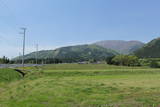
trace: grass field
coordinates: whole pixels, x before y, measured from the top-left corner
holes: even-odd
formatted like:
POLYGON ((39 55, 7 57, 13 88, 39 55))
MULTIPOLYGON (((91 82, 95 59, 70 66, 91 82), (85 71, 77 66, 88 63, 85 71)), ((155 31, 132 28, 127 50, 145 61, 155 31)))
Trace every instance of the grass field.
POLYGON ((11 69, 0 69, 0 83, 5 82, 9 82, 21 79, 22 77, 20 74, 11 69))
MULTIPOLYGON (((43 71, 41 70, 39 71, 35 69, 26 75, 26 77, 22 78, 13 79, 13 81, 8 82, 4 81, 0 81, 0 107, 160 107, 160 69, 153 69, 145 67, 123 67, 111 66, 100 64, 99 65, 93 64, 86 64, 82 65, 76 64, 63 64, 59 65, 47 65, 43 67, 43 71)), ((1 72, 7 72, 3 69, 4 70, 0 70, 0 75, 5 75, 1 72)), ((31 68, 25 68, 28 69, 33 69, 31 68)))

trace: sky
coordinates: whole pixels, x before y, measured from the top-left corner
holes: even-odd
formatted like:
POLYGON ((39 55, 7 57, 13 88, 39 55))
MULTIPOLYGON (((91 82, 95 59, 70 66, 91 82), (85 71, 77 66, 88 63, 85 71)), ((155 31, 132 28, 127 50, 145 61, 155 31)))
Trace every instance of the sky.
POLYGON ((26 37, 26 54, 36 50, 35 45, 39 43, 39 50, 48 50, 58 48, 64 46, 93 43, 97 41, 106 40, 138 40, 144 42, 148 42, 151 40, 160 36, 160 5, 160 0, 0 0, 0 57, 5 55, 6 57, 12 58, 19 55, 19 53, 22 53, 22 36, 20 28, 25 27, 27 28, 26 37))

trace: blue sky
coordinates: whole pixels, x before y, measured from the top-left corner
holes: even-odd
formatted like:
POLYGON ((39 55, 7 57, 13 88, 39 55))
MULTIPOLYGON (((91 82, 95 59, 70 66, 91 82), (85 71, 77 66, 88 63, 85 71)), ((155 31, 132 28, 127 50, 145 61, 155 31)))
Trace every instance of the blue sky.
POLYGON ((54 49, 58 47, 71 45, 91 43, 102 40, 139 40, 144 42, 148 42, 154 38, 159 37, 160 33, 160 15, 159 13, 160 9, 160 0, 0 0, 0 55, 1 56, 5 55, 9 57, 13 57, 18 55, 21 51, 22 41, 22 35, 19 34, 20 30, 19 27, 27 27, 27 31, 26 46, 27 47, 26 52, 28 53, 35 50, 35 44, 39 44, 40 50, 45 49, 54 49))

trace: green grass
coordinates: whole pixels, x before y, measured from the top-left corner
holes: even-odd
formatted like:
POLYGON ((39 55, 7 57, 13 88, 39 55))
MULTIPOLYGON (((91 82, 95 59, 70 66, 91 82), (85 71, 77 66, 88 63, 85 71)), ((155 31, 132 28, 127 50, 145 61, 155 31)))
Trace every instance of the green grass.
MULTIPOLYGON (((134 68, 132 67, 128 67, 116 66, 112 65, 100 64, 58 64, 52 65, 53 64, 49 65, 48 65, 42 68, 49 70, 49 69, 52 70, 94 70, 98 69, 99 70, 114 69, 121 69, 121 68, 125 69, 129 69, 134 68)), ((146 67, 134 67, 135 68, 133 69, 144 68, 148 68, 146 67)))
MULTIPOLYGON (((143 107, 160 107, 160 69, 154 69, 143 67, 121 67, 104 65, 102 64, 98 65, 84 64, 86 65, 70 64, 63 64, 61 65, 48 65, 43 68, 44 72, 35 70, 31 72, 24 78, 16 81, 7 82, 2 82, 0 85, 0 107, 17 107, 17 105, 20 107, 143 107)), ((31 69, 30 67, 26 69, 31 69)))
POLYGON ((3 82, 8 82, 21 79, 22 77, 19 73, 12 69, 0 69, 0 83, 3 82))

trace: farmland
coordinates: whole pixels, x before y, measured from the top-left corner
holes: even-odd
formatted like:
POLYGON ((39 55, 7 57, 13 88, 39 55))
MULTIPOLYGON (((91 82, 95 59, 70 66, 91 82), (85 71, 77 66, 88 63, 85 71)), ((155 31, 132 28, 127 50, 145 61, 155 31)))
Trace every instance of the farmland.
POLYGON ((3 72, 7 72, 10 76, 10 81, 6 81, 2 80, 0 82, 0 107, 17 107, 17 105, 21 107, 143 107, 156 107, 160 106, 160 69, 154 69, 146 67, 131 67, 113 66, 102 64, 57 64, 53 65, 49 65, 43 66, 38 70, 33 67, 26 67, 26 70, 30 70, 24 78, 23 78, 14 71, 11 69, 0 69, 0 77, 7 75, 3 72), (14 73, 14 75, 9 73, 14 73))

